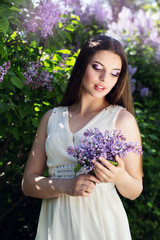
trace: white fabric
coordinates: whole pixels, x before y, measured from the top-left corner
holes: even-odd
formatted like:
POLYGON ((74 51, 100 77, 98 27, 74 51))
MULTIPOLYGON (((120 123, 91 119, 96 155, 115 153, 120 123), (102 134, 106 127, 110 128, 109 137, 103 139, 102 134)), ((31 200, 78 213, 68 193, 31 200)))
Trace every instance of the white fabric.
MULTIPOLYGON (((87 197, 73 197, 65 194, 55 198, 42 201, 42 205, 40 214, 38 227, 37 231, 36 240, 131 240, 130 232, 126 213, 113 183, 100 183, 102 184, 97 184, 92 193, 87 197)), ((47 165, 49 169, 49 173, 52 178, 62 177, 63 178, 73 177, 74 175, 73 169, 76 164, 76 159, 70 156, 66 153, 66 149, 70 145, 78 144, 79 138, 83 136, 83 132, 87 129, 90 129, 96 127, 103 132, 107 129, 111 130, 115 128, 115 122, 118 114, 123 107, 118 106, 109 106, 98 114, 84 126, 84 127, 74 134, 71 133, 69 126, 69 118, 68 107, 59 107, 54 109, 49 119, 47 131, 46 147, 47 159, 47 165)))

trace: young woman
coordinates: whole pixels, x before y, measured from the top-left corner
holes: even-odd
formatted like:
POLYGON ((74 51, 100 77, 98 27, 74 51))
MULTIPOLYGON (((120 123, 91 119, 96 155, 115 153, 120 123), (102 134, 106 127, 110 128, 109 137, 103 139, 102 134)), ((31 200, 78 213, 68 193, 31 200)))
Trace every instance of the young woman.
POLYGON ((80 174, 76 177, 73 170, 76 165, 76 159, 68 155, 66 151, 69 145, 78 144, 79 140, 83 135, 84 131, 96 127, 103 132, 107 129, 112 130, 114 129, 121 130, 127 141, 131 141, 141 143, 140 133, 134 116, 127 72, 128 67, 125 53, 120 43, 116 40, 107 36, 102 35, 93 37, 86 42, 82 48, 74 67, 65 93, 60 106, 48 111, 43 117, 38 128, 32 148, 27 163, 22 184, 22 188, 25 195, 43 199, 36 238, 36 240, 100 240, 127 240, 131 239, 129 225, 125 211, 117 192, 117 189, 121 195, 132 200, 138 197, 142 190, 142 162, 141 157, 133 153, 128 153, 126 159, 121 159, 117 154, 116 158, 118 166, 112 165, 107 159, 99 158, 104 165, 93 159, 95 176, 87 174, 80 174), (49 171, 49 178, 43 176, 47 164, 49 171))

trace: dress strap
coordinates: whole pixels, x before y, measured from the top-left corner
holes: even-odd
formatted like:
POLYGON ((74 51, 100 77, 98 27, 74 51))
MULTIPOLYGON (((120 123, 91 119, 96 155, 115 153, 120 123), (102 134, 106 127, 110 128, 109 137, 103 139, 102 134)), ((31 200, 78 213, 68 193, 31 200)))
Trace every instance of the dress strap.
POLYGON ((62 112, 66 111, 66 107, 62 107, 60 106, 58 107, 54 107, 52 110, 52 112, 49 118, 48 122, 47 131, 47 135, 49 133, 50 129, 50 128, 53 123, 53 121, 55 125, 57 123, 59 114, 62 114, 62 112))
POLYGON ((115 125, 116 121, 118 115, 122 109, 126 109, 121 106, 116 105, 112 105, 112 108, 110 110, 110 115, 112 128, 115 129, 115 125))

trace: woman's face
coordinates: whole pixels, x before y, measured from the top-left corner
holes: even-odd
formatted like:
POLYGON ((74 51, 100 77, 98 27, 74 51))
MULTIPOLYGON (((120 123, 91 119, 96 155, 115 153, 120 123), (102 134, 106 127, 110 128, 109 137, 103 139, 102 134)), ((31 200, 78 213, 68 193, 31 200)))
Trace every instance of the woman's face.
POLYGON ((82 86, 83 86, 82 90, 82 94, 88 94, 96 98, 102 98, 106 96, 111 90, 114 87, 118 80, 119 75, 121 71, 122 66, 122 62, 120 56, 110 51, 106 50, 100 50, 93 56, 88 65, 85 71, 84 75, 82 79, 82 86))

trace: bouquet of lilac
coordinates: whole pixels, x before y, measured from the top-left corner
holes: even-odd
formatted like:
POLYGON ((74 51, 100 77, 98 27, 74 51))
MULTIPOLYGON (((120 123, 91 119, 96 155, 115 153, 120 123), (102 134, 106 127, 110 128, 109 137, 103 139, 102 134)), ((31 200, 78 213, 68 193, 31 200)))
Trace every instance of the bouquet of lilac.
POLYGON ((118 154, 120 158, 125 158, 128 152, 133 152, 142 155, 142 147, 137 143, 130 142, 126 142, 126 139, 121 132, 122 131, 112 130, 113 131, 106 130, 104 133, 100 132, 98 128, 94 128, 94 130, 91 129, 84 132, 84 137, 80 139, 79 143, 81 143, 77 146, 76 144, 74 147, 70 146, 67 149, 67 153, 72 156, 77 158, 77 162, 78 162, 77 166, 75 168, 75 173, 77 173, 83 166, 83 173, 89 173, 93 174, 93 165, 92 160, 94 159, 98 159, 99 157, 103 157, 113 164, 116 165, 118 164, 115 159, 115 156, 118 154))

